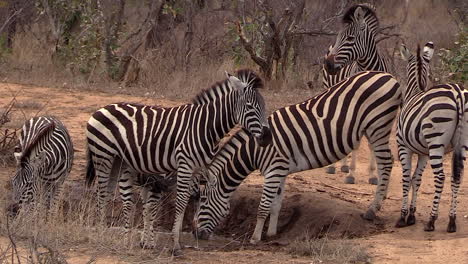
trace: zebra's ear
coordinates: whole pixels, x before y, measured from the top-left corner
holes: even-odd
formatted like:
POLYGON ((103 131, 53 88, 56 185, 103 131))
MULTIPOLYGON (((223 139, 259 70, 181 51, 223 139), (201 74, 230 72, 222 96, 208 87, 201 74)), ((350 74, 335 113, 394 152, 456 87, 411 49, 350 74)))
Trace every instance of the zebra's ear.
POLYGON ((403 59, 407 61, 408 61, 411 55, 411 53, 404 44, 401 44, 400 51, 400 53, 403 59))
POLYGON ((361 7, 357 7, 354 12, 354 16, 357 22, 359 22, 359 23, 363 22, 365 12, 364 11, 361 7))
POLYGON ((232 75, 231 74, 228 78, 229 82, 234 89, 237 90, 244 89, 247 85, 240 80, 236 77, 232 75))
POLYGON ((232 76, 229 72, 225 71, 226 77, 227 79, 228 77, 228 79, 232 76))
POLYGON ((429 62, 432 58, 434 53, 434 46, 433 42, 427 42, 424 47, 423 50, 423 58, 427 61, 429 62))

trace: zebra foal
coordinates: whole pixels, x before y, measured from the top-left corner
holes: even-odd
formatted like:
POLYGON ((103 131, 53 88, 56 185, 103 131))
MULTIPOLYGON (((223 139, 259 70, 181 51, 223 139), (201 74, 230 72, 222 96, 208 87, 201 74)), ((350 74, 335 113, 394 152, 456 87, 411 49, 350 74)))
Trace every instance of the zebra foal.
POLYGON ((16 173, 12 179, 13 193, 13 201, 18 204, 20 208, 31 203, 36 202, 45 202, 47 206, 52 208, 53 212, 58 209, 57 204, 61 191, 62 185, 71 170, 74 153, 72 141, 66 128, 57 118, 50 116, 41 116, 32 118, 23 124, 19 140, 19 144, 15 149, 14 153, 17 163, 16 173), (40 201, 40 198, 46 200, 40 201))
MULTIPOLYGON (((190 104, 169 108, 123 103, 108 105, 94 113, 87 124, 88 158, 87 183, 92 183, 97 177, 98 197, 98 208, 102 214, 108 199, 108 191, 113 190, 119 176, 129 181, 125 186, 132 186, 138 174, 142 176, 153 174, 166 174, 177 173, 177 184, 176 217, 173 228, 174 252, 180 251, 179 235, 181 230, 184 213, 194 184, 192 175, 200 168, 210 162, 215 153, 217 142, 237 124, 241 125, 261 141, 271 139, 265 112, 265 105, 259 89, 263 87, 263 81, 251 70, 239 70, 236 76, 228 75, 227 79, 198 94, 190 104)), ((152 230, 152 227, 145 227, 145 230, 152 230)), ((151 244, 153 234, 149 234, 151 244)), ((126 206, 132 206, 130 201, 126 206)))
POLYGON ((243 180, 256 168, 266 177, 257 216, 257 223, 251 242, 259 242, 266 218, 270 213, 270 223, 267 235, 276 235, 277 222, 284 190, 285 177, 292 173, 326 166, 341 159, 353 150, 364 136, 370 142, 378 164, 379 182, 374 200, 363 217, 373 219, 385 197, 393 162, 389 145, 389 139, 393 122, 396 117, 398 108, 401 102, 401 92, 397 80, 388 73, 376 72, 361 72, 347 79, 309 100, 277 110, 268 118, 274 143, 263 147, 244 131, 238 133, 220 149, 207 170, 207 184, 200 194, 201 198, 196 220, 197 224, 197 234, 201 238, 207 238, 217 224, 229 213, 229 198, 243 180))
POLYGON ((452 188, 452 197, 447 232, 456 232, 456 212, 458 191, 463 175, 464 163, 468 146, 467 122, 468 108, 468 92, 465 92, 462 86, 457 84, 447 84, 439 85, 426 89, 429 63, 433 55, 434 47, 432 42, 427 42, 421 55, 419 46, 415 56, 403 45, 400 50, 403 58, 408 61, 407 68, 408 82, 406 91, 404 92, 403 103, 398 123, 397 136, 398 151, 403 171, 403 194, 401 216, 395 227, 402 227, 415 224, 415 216, 417 195, 421 182, 421 177, 428 160, 435 176, 435 193, 429 220, 425 225, 424 230, 432 232, 435 228, 435 222, 438 217, 438 208, 444 184, 445 176, 443 165, 443 156, 453 148, 451 188, 452 188), (411 178, 411 162, 413 154, 418 154, 417 166, 411 178), (412 200, 408 211, 408 195, 412 188, 412 200))

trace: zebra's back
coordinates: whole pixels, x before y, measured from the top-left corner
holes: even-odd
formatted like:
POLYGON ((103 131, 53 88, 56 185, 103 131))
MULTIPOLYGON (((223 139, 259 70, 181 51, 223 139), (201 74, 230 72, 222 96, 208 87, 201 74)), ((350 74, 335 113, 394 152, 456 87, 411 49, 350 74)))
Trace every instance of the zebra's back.
POLYGON ((271 127, 275 131, 273 139, 278 150, 283 156, 291 158, 296 164, 295 171, 321 167, 328 165, 341 159, 357 147, 362 136, 378 133, 389 133, 386 128, 392 123, 396 116, 397 110, 401 102, 401 94, 397 80, 391 74, 380 72, 362 72, 355 75, 311 99, 298 104, 289 106, 274 112, 270 119, 271 127))
POLYGON ((128 103, 117 103, 108 105, 100 109, 93 114, 87 124, 87 136, 90 149, 97 154, 101 153, 112 156, 119 156, 130 166, 137 171, 144 173, 164 173, 176 170, 176 162, 175 155, 177 147, 181 142, 187 130, 190 111, 186 111, 192 107, 187 105, 177 107, 169 108, 128 103))

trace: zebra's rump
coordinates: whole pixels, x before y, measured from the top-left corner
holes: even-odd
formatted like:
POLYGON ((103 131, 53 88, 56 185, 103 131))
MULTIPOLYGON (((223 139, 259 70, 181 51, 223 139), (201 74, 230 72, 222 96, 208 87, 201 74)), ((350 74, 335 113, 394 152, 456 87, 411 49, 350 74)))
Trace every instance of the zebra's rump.
MULTIPOLYGON (((454 136, 459 119, 463 112, 464 106, 460 106, 459 100, 460 96, 466 96, 461 88, 455 85, 438 85, 430 88, 418 95, 406 105, 402 109, 398 124, 397 140, 409 148, 416 153, 425 155, 429 155, 428 143, 437 140, 448 144, 454 136)), ((450 145, 446 145, 446 153, 451 150, 450 145)))

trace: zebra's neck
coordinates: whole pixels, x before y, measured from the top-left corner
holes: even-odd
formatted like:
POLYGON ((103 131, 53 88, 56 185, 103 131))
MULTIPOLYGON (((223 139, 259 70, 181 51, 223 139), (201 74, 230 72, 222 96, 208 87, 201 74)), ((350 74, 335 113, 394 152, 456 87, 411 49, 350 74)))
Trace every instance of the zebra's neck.
POLYGON ((381 56, 380 53, 377 48, 374 38, 373 37, 369 40, 370 42, 368 46, 369 47, 370 47, 367 51, 364 57, 357 60, 358 65, 362 72, 363 71, 379 71, 388 72, 388 69, 385 57, 381 56))
MULTIPOLYGON (((237 117, 236 107, 238 98, 237 91, 232 91, 232 92, 223 97, 208 104, 200 106, 200 107, 206 108, 202 111, 206 113, 206 115, 201 115, 198 117, 204 120, 199 120, 202 127, 198 130, 203 130, 207 138, 206 143, 210 144, 209 148, 210 148, 212 155, 214 155, 215 146, 219 143, 220 139, 224 137, 229 131, 235 127, 238 122, 237 117)), ((203 134, 200 132, 199 136, 203 134)), ((213 157, 209 157, 210 159, 213 157)))

